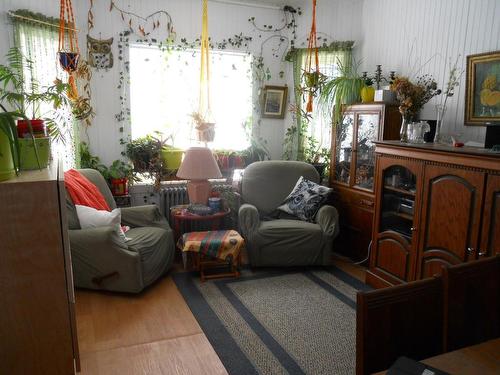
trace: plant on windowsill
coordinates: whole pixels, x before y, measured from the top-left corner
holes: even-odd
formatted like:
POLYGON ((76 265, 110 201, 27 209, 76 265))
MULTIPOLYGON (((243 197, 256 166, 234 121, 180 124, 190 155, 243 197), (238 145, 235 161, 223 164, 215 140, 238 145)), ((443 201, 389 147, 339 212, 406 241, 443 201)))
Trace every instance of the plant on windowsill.
POLYGON ((20 136, 18 143, 20 152, 20 169, 34 169, 47 166, 50 154, 50 145, 46 130, 54 138, 58 138, 64 141, 63 133, 57 120, 56 110, 62 106, 71 104, 66 95, 67 90, 69 86, 58 80, 51 86, 42 88, 33 76, 33 65, 32 61, 23 56, 18 48, 14 47, 8 50, 6 57, 8 65, 0 65, 0 101, 14 109, 18 117, 16 130, 20 136), (48 117, 36 117, 40 111, 41 103, 51 103, 54 109, 48 117), (26 81, 26 72, 31 72, 29 81, 26 81), (28 111, 31 111, 32 118, 28 120, 28 111))
POLYGON ((121 144, 125 146, 125 150, 122 154, 128 157, 133 164, 134 176, 138 178, 137 174, 142 174, 154 181, 154 185, 156 189, 159 189, 161 181, 168 174, 164 167, 164 163, 161 154, 166 144, 167 140, 162 138, 161 133, 155 131, 155 136, 151 135, 147 135, 130 141, 121 140, 121 144))
POLYGON ((4 112, 0 113, 0 182, 14 177, 18 173, 19 165, 19 145, 16 126, 15 125, 16 113, 6 111, 2 105, 4 112))
POLYGON ((133 168, 130 164, 125 162, 122 160, 115 160, 107 170, 107 174, 109 177, 109 181, 112 193, 115 196, 122 196, 128 194, 128 189, 129 183, 133 178, 133 168))

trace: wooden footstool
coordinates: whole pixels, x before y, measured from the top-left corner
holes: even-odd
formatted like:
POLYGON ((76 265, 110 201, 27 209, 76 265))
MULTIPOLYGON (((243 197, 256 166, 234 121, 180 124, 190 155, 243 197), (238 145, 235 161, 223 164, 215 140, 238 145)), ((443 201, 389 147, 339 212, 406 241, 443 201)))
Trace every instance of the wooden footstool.
POLYGON ((239 269, 241 264, 241 251, 244 246, 244 240, 236 230, 221 230, 219 231, 189 232, 182 235, 177 242, 177 247, 182 250, 183 255, 192 252, 196 253, 195 258, 195 265, 200 273, 200 277, 202 282, 207 279, 211 279, 227 277, 240 277, 239 269), (223 272, 215 272, 221 270, 223 272))

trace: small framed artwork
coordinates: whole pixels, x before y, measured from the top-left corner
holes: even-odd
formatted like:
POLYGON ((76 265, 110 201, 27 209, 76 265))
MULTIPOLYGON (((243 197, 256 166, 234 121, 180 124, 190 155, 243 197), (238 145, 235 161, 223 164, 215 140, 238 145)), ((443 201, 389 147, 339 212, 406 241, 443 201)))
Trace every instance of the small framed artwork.
POLYGON ((466 92, 465 103, 465 121, 466 125, 473 125, 484 126, 491 123, 500 122, 500 51, 467 56, 466 92))
POLYGON ((285 112, 286 108, 288 87, 286 86, 265 86, 264 89, 263 99, 262 118, 268 118, 283 119, 285 116, 285 112))

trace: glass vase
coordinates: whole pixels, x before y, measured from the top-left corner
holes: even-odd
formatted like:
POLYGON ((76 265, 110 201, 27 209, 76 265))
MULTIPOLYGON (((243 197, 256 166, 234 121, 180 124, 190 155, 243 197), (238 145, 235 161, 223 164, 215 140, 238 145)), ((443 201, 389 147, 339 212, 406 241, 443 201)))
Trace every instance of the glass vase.
POLYGON ((441 143, 442 139, 441 135, 441 131, 444 120, 445 112, 446 114, 446 106, 442 105, 436 105, 436 127, 435 134, 433 142, 436 143, 441 143))
POLYGON ((400 133, 400 142, 404 143, 408 143, 408 136, 407 132, 408 130, 408 126, 409 122, 411 122, 407 117, 403 116, 402 121, 400 133))

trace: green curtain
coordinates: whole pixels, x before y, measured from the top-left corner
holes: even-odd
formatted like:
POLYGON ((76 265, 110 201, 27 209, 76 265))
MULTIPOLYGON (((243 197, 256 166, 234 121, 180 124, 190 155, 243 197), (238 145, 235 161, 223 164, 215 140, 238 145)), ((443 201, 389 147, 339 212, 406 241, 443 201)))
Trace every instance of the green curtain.
MULTIPOLYGON (((329 47, 318 48, 319 56, 320 72, 330 78, 335 77, 338 73, 337 67, 339 62, 346 66, 352 65, 352 47, 355 42, 349 41, 333 42, 329 47)), ((310 122, 309 134, 316 138, 320 144, 324 144, 329 143, 329 135, 324 133, 327 128, 331 128, 331 119, 324 116, 318 109, 317 97, 313 106, 312 120, 310 122)), ((307 48, 295 49, 287 54, 287 60, 293 63, 294 88, 303 86, 302 77, 306 65, 307 48)), ((297 160, 303 160, 304 145, 305 135, 298 131, 296 150, 297 160)), ((295 102, 298 109, 304 108, 306 103, 299 90, 294 89, 295 98, 295 102)), ((296 126, 300 130, 302 119, 298 110, 296 118, 296 126)))
MULTIPOLYGON (((19 48, 25 57, 33 62, 30 69, 23 71, 26 91, 32 89, 31 81, 35 80, 41 88, 51 86, 56 78, 67 81, 67 73, 63 71, 57 60, 59 29, 59 19, 48 17, 38 13, 34 13, 26 10, 17 10, 10 13, 24 18, 11 16, 14 32, 14 45, 19 48)), ((62 137, 58 139, 52 138, 52 150, 63 162, 65 169, 75 167, 78 159, 79 129, 78 123, 71 114, 70 108, 64 108, 55 112, 50 103, 42 103, 35 114, 32 109, 27 109, 27 116, 51 117, 55 119, 62 137)))

